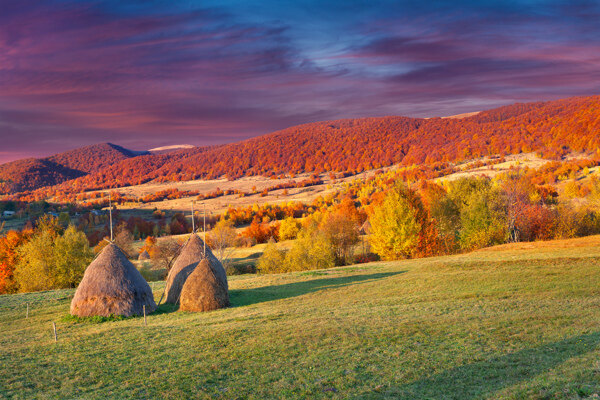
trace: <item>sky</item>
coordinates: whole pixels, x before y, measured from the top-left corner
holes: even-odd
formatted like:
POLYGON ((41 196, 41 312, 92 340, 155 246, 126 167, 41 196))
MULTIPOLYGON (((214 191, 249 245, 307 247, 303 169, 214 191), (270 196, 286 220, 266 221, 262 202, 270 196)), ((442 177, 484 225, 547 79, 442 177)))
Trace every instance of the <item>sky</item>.
POLYGON ((489 1, 324 1, 249 1, 150 1, 0 0, 0 163, 24 157, 41 157, 85 145, 110 142, 136 150, 176 144, 210 145, 237 141, 303 123, 342 118, 394 115, 419 117, 446 116, 520 102, 600 94, 600 2, 515 0, 489 1))

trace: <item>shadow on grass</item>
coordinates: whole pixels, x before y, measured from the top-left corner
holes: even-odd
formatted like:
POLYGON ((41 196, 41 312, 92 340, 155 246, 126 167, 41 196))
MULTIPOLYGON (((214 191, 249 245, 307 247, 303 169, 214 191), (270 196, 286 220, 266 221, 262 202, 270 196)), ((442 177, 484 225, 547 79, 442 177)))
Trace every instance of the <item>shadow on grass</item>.
POLYGON ((470 364, 459 366, 412 383, 391 389, 399 398, 424 399, 467 399, 494 398, 494 394, 503 389, 532 379, 536 376, 556 367, 571 358, 583 355, 593 351, 600 343, 600 331, 590 334, 582 335, 505 355, 470 364))
POLYGON ((355 275, 327 278, 309 280, 305 281, 250 289, 230 290, 230 299, 232 307, 244 306, 259 303, 295 297, 325 289, 336 288, 374 281, 403 273, 407 271, 397 271, 399 272, 379 273, 364 275, 355 275))
POLYGON ((165 314, 171 313, 177 311, 179 307, 180 306, 175 304, 165 303, 163 302, 162 304, 158 305, 157 309, 152 313, 152 315, 156 315, 165 314))

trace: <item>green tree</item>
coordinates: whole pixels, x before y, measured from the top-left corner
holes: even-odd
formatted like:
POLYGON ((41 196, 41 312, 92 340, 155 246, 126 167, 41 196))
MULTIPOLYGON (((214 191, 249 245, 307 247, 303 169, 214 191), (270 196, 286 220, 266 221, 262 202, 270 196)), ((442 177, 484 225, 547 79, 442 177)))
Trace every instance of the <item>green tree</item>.
POLYGON ((285 259, 285 271, 296 271, 331 268, 335 265, 335 258, 331 244, 323 233, 318 231, 315 226, 310 226, 301 230, 291 249, 287 253, 285 259))
POLYGON ((369 238, 373 251, 384 259, 389 260, 401 258, 407 258, 413 256, 417 250, 421 228, 418 218, 417 211, 413 206, 409 200, 409 193, 403 188, 397 187, 390 190, 386 195, 381 205, 374 207, 373 212, 369 220, 370 221, 372 233, 369 238))
POLYGON ((460 243, 462 248, 467 250, 485 247, 506 242, 508 235, 506 211, 502 192, 492 186, 491 181, 486 178, 463 178, 451 183, 449 193, 459 207, 460 211, 460 243))
POLYGON ((70 225, 65 231, 63 235, 56 238, 54 243, 53 254, 53 264, 54 286, 62 288, 71 287, 75 287, 81 280, 86 268, 93 259, 93 251, 90 249, 88 241, 84 233, 77 230, 74 226, 70 225))
POLYGON ((61 212, 59 215, 58 219, 58 223, 62 226, 68 226, 70 222, 70 217, 68 212, 61 212))

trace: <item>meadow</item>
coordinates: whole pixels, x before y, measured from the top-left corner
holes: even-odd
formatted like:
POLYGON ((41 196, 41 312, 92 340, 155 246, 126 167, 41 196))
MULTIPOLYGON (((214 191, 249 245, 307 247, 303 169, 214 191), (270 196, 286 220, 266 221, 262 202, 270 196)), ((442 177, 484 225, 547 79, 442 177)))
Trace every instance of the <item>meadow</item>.
MULTIPOLYGON (((16 399, 189 398, 259 399, 268 398, 513 399, 598 398, 600 390, 600 235, 580 239, 505 245, 457 255, 413 260, 371 263, 325 270, 269 275, 244 275, 230 277, 231 308, 201 314, 177 312, 163 305, 147 319, 147 327, 142 318, 77 321, 67 316, 73 289, 0 296, 0 398, 16 399), (52 322, 57 324, 58 342, 54 342, 52 322)), ((156 281, 153 294, 160 299, 164 283, 156 281)))

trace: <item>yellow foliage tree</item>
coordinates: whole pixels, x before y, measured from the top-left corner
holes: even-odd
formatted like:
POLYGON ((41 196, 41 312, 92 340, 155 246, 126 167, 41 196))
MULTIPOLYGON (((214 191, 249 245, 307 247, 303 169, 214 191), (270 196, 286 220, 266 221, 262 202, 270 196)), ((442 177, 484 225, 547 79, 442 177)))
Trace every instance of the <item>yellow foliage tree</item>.
POLYGON ((416 212, 400 188, 394 188, 388 192, 381 205, 374 207, 372 214, 369 220, 371 225, 372 233, 369 238, 373 251, 386 260, 411 257, 416 252, 419 241, 419 234, 421 227, 418 221, 416 212))
POLYGON ((301 224, 297 220, 292 217, 288 217, 281 222, 279 228, 279 239, 283 241, 284 240, 292 240, 296 238, 301 228, 301 224))

